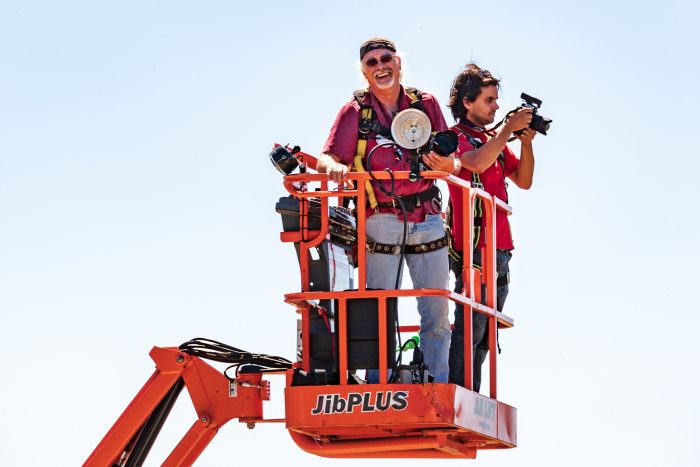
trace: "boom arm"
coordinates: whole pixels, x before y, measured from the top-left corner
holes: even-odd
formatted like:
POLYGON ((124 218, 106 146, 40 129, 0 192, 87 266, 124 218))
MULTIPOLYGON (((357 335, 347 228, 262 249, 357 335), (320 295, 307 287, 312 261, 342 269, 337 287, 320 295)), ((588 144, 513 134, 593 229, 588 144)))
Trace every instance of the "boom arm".
POLYGON ((106 435, 84 464, 85 467, 126 466, 133 467, 142 465, 163 424, 183 387, 187 387, 198 417, 192 426, 162 465, 167 466, 191 465, 214 437, 220 427, 233 418, 239 418, 241 422, 278 421, 283 420, 262 420, 262 402, 269 399, 269 381, 262 381, 262 373, 240 373, 235 380, 231 380, 199 358, 187 354, 176 348, 164 348, 154 347, 149 354, 156 364, 155 372, 106 435))

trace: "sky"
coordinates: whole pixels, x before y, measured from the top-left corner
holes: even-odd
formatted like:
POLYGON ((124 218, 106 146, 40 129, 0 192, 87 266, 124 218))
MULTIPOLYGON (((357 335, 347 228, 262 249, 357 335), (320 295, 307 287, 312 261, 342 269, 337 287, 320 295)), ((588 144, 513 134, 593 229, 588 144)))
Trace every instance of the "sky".
MULTIPOLYGON (((518 408, 518 448, 478 454, 477 463, 484 466, 697 466, 698 369, 700 317, 693 290, 696 278, 700 154, 695 139, 700 103, 698 4, 690 1, 484 2, 266 2, 257 4, 216 1, 39 2, 4 0, 0 5, 0 336, 7 345, 0 395, 0 435, 4 466, 80 465, 154 370, 148 353, 152 346, 175 346, 194 337, 209 337, 249 351, 294 358, 296 339, 295 310, 282 302, 284 294, 300 290, 294 249, 279 241, 281 222, 273 207, 285 191, 267 156, 274 143, 300 145, 305 152, 318 155, 338 110, 363 83, 357 67, 359 45, 372 35, 392 38, 403 56, 403 83, 435 94, 445 112, 450 83, 466 62, 474 61, 503 80, 499 117, 518 105, 521 91, 543 99, 541 114, 554 120, 549 135, 535 138, 535 181, 530 191, 510 190, 515 247, 506 312, 517 326, 500 334, 499 399, 518 408)), ((319 459, 296 448, 281 424, 247 428, 233 421, 222 429, 195 465, 224 466, 251 462, 288 465, 350 465, 351 461, 319 459)), ((184 393, 145 465, 158 465, 196 418, 184 393)), ((283 417, 282 378, 272 378, 273 400, 266 405, 266 418, 283 417)), ((375 460, 372 465, 434 465, 467 461, 375 460)))

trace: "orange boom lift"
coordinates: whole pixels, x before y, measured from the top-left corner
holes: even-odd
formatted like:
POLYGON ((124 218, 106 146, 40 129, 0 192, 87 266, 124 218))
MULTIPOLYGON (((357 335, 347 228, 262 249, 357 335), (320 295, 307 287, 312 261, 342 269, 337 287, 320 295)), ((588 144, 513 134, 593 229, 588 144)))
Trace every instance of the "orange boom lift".
MULTIPOLYGON (((512 328, 513 320, 495 309, 495 211, 500 208, 510 214, 510 206, 454 176, 434 171, 421 172, 421 176, 457 185, 462 189, 465 233, 464 290, 461 294, 441 289, 368 290, 365 286, 365 216, 366 194, 364 189, 330 190, 326 174, 306 173, 305 167, 315 169, 315 158, 298 150, 285 150, 302 164, 302 173, 284 177, 284 186, 299 209, 291 216, 298 223, 281 234, 281 241, 294 244, 299 258, 302 291, 285 295, 285 302, 295 307, 300 323, 298 362, 293 363, 281 358, 252 354, 212 341, 198 338, 179 347, 153 348, 150 353, 157 369, 83 464, 90 467, 141 466, 182 389, 186 387, 198 417, 162 465, 167 466, 191 466, 223 425, 235 417, 252 428, 257 423, 269 422, 284 423, 294 442, 307 453, 332 458, 475 458, 478 450, 516 447, 516 408, 497 400, 497 352, 490 352, 489 398, 472 391, 471 310, 488 315, 490 348, 496 349, 496 328, 512 328), (418 325, 390 327, 397 318, 396 301, 403 297, 438 296, 464 305, 465 381, 460 385, 429 382, 428 369, 394 363, 394 338, 398 332, 417 332, 418 325), (322 291, 313 277, 319 251, 326 251, 331 269, 338 266, 342 252, 357 269, 357 288, 352 290, 335 290, 333 282, 322 291), (286 374, 285 419, 265 419, 262 402, 270 399, 270 384, 264 377, 268 373, 286 374), (481 198, 486 243, 482 270, 472 265, 473 202, 481 198), (356 231, 342 236, 343 251, 331 245, 333 235, 338 241, 337 215, 345 198, 355 198, 356 231), (354 339, 353 317, 360 303, 359 310, 372 315, 375 337, 366 341, 354 339), (359 368, 379 368, 379 384, 361 384, 354 371, 359 368), (241 363, 233 377, 212 367, 204 359, 241 363), (368 347, 370 356, 358 362, 353 352, 367 354, 368 347), (313 332, 319 321, 328 333, 313 332), (331 354, 316 351, 315 347, 331 348, 331 354), (487 296, 480 297, 483 284, 487 296)), ((374 173, 375 180, 409 179, 409 172, 374 173)), ((371 174, 351 171, 349 178, 356 187, 363 187, 371 174)))

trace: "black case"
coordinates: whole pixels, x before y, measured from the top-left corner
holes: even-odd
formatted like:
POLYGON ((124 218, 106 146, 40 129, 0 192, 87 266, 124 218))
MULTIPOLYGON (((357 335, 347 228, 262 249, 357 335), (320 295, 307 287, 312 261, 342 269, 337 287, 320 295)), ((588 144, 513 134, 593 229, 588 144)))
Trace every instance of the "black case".
MULTIPOLYGON (((351 299, 347 301, 347 341, 348 369, 374 369, 379 368, 378 300, 373 298, 366 298, 362 299, 351 299)), ((391 297, 386 300, 387 322, 387 366, 390 370, 395 366, 397 297, 391 297)), ((339 349, 338 333, 336 332, 335 345, 339 349)), ((335 299, 335 309, 338 310, 338 303, 335 299)), ((340 320, 338 320, 338 329, 340 326, 340 320)))

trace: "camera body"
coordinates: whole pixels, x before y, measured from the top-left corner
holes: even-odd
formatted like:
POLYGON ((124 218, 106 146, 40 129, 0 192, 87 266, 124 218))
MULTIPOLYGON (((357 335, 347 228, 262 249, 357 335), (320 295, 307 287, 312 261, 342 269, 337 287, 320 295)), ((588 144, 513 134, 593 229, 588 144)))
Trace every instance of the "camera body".
POLYGON ((448 156, 456 150, 458 146, 458 138, 457 134, 449 130, 432 133, 429 138, 426 144, 418 150, 420 154, 427 154, 432 151, 441 156, 446 157, 448 156))
POLYGON ((419 173, 426 169, 422 156, 434 152, 440 156, 446 157, 457 150, 458 144, 458 138, 457 134, 449 130, 431 133, 426 143, 422 146, 414 150, 410 151, 406 161, 411 162, 411 172, 409 176, 409 181, 416 181, 421 178, 419 173))
POLYGON ((394 117, 391 127, 391 134, 393 141, 397 144, 396 157, 410 163, 410 173, 409 180, 416 181, 420 179, 420 172, 424 170, 423 156, 432 152, 444 157, 448 156, 458 148, 458 139, 457 134, 451 131, 432 132, 431 123, 426 113, 419 109, 409 108, 400 112, 394 117), (401 148, 408 150, 405 154, 401 148))
POLYGON ((433 132, 429 118, 425 112, 421 110, 413 108, 409 108, 402 111, 397 114, 392 121, 390 132, 392 138, 398 146, 415 152, 419 155, 427 154, 433 151, 442 156, 446 157, 457 149, 458 143, 457 135, 451 131, 433 132))
MULTIPOLYGON (((531 96, 525 93, 521 93, 521 99, 524 101, 520 108, 528 108, 533 110, 532 115, 532 120, 529 125, 530 128, 544 135, 546 135, 553 120, 539 115, 537 112, 543 102, 539 99, 531 96)), ((516 132, 516 134, 520 134, 522 132, 516 132)))

